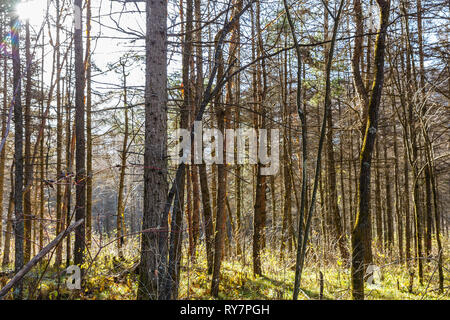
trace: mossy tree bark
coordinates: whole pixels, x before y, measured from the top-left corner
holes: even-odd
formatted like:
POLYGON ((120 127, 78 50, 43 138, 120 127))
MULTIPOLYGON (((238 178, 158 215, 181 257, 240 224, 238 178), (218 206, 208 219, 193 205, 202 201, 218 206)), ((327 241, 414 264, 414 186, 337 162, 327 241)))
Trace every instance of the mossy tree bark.
POLYGON ((352 288, 352 299, 364 299, 364 275, 365 269, 364 265, 365 239, 366 235, 365 231, 370 217, 369 209, 370 203, 370 181, 371 163, 378 125, 378 114, 381 98, 384 79, 384 71, 385 41, 389 20, 390 0, 377 0, 380 13, 379 19, 380 23, 379 32, 376 40, 374 68, 375 66, 375 78, 372 86, 368 110, 368 114, 362 148, 360 155, 360 165, 358 203, 358 210, 355 225, 352 232, 352 266, 351 270, 352 288))

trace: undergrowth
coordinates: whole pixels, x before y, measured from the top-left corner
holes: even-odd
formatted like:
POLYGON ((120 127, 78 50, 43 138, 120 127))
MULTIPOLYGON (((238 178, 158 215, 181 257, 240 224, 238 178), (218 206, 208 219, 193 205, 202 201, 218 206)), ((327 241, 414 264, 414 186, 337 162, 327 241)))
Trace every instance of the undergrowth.
MULTIPOLYGON (((98 244, 86 254, 86 261, 83 266, 85 275, 81 290, 69 290, 66 285, 67 275, 64 267, 58 268, 47 261, 41 261, 24 279, 24 297, 28 299, 48 299, 52 300, 67 299, 98 300, 126 300, 135 299, 138 286, 137 268, 139 253, 137 249, 139 245, 137 239, 130 239, 123 250, 123 255, 121 259, 114 245, 102 246, 98 244)), ((240 256, 229 254, 222 261, 219 299, 242 299, 292 299, 294 282, 295 268, 294 252, 281 257, 279 251, 266 248, 261 259, 263 272, 262 276, 253 275, 250 251, 240 256)), ((439 294, 436 261, 432 259, 424 264, 424 277, 422 285, 418 282, 417 271, 413 264, 408 268, 406 264, 388 260, 383 254, 375 252, 374 261, 377 270, 370 284, 366 283, 365 290, 366 299, 407 300, 434 299, 449 299, 449 257, 444 257, 444 292, 439 294)), ((335 257, 327 257, 326 264, 318 262, 326 260, 320 258, 320 254, 311 250, 306 261, 301 280, 299 299, 351 299, 350 280, 350 266, 335 257), (323 276, 323 292, 320 296, 320 272, 323 276)), ((179 299, 215 299, 210 295, 211 277, 207 272, 207 265, 204 247, 200 246, 194 258, 183 257, 181 264, 181 277, 179 289, 179 299)), ((11 277, 11 272, 4 268, 0 281, 3 287, 11 277)), ((11 291, 5 299, 13 299, 11 291)), ((183 248, 183 252, 188 252, 187 248, 183 248)))

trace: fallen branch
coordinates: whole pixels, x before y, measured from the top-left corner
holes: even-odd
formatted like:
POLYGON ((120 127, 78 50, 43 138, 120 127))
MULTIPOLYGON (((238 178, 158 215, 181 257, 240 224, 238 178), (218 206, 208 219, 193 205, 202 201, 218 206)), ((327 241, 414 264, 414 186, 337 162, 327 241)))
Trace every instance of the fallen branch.
POLYGON ((0 291, 0 301, 8 293, 10 289, 26 275, 31 269, 34 266, 54 247, 65 237, 76 228, 83 223, 84 219, 81 219, 71 225, 63 231, 52 241, 45 247, 34 257, 20 270, 17 273, 0 291))

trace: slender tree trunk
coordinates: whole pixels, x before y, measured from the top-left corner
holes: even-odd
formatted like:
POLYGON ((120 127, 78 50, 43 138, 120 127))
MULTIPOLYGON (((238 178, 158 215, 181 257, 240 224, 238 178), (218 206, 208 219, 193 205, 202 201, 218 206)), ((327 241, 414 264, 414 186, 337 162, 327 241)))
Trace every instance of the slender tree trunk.
MULTIPOLYGON (((86 158, 85 153, 85 114, 84 91, 84 83, 85 79, 84 74, 82 31, 82 0, 74 0, 75 13, 76 19, 74 36, 75 54, 75 124, 76 146, 76 174, 75 178, 76 184, 76 189, 75 220, 85 220, 86 212, 86 177, 85 162, 86 158)), ((85 247, 85 223, 75 230, 74 259, 74 263, 79 266, 82 266, 85 247)))
POLYGON ((121 162, 119 180, 118 200, 117 205, 117 226, 116 224, 117 232, 116 236, 117 238, 117 245, 119 257, 123 259, 122 247, 124 243, 124 235, 126 232, 124 228, 125 220, 124 211, 125 213, 124 192, 125 180, 125 176, 127 164, 127 156, 129 128, 128 112, 127 89, 127 76, 125 68, 125 62, 121 62, 123 79, 123 92, 124 114, 124 136, 122 145, 121 158, 121 162))
POLYGON ((405 138, 404 155, 403 159, 404 165, 403 171, 404 177, 404 190, 405 205, 404 203, 405 221, 405 261, 408 265, 411 257, 411 236, 410 213, 410 202, 409 175, 409 171, 406 140, 405 138))
POLYGON ((327 148, 328 174, 330 201, 331 203, 330 208, 332 212, 333 222, 335 230, 336 238, 342 260, 345 262, 349 260, 349 253, 346 246, 345 235, 343 231, 343 223, 346 222, 342 220, 338 204, 337 186, 336 177, 336 172, 334 156, 333 143, 333 126, 331 104, 330 108, 327 113, 327 124, 328 128, 327 135, 327 148))
MULTIPOLYGON (((261 174, 262 165, 259 161, 257 165, 256 190, 254 209, 253 250, 253 271, 255 275, 262 275, 261 256, 261 251, 264 246, 264 241, 266 218, 266 177, 261 174)), ((266 113, 264 106, 267 86, 265 59, 262 59, 260 64, 257 67, 257 86, 252 89, 256 91, 257 102, 255 101, 257 110, 263 115, 266 113)), ((265 54, 264 53, 261 34, 260 17, 260 4, 258 0, 256 7, 256 30, 258 37, 258 58, 265 54)), ((265 117, 257 117, 256 120, 257 121, 256 126, 265 129, 265 117)), ((261 142, 259 139, 258 143, 259 149, 261 142)))
MULTIPOLYGON (((340 183, 342 207, 342 225, 344 238, 345 238, 347 233, 346 234, 347 219, 348 221, 347 214, 347 205, 346 207, 348 197, 346 193, 344 181, 344 162, 345 164, 343 157, 344 139, 345 135, 344 135, 341 130, 339 145, 340 145, 339 150, 340 177, 340 183)), ((341 105, 340 103, 338 104, 339 108, 339 120, 342 124, 341 108, 341 105)), ((351 199, 351 194, 349 198, 351 199)))
MULTIPOLYGON (((63 227, 64 223, 62 219, 62 194, 61 185, 62 181, 60 179, 65 175, 62 171, 62 117, 61 94, 61 85, 60 76, 62 69, 60 59, 60 32, 61 24, 60 20, 61 16, 60 5, 60 1, 58 0, 56 2, 56 43, 54 49, 56 52, 56 82, 57 128, 57 157, 56 174, 57 178, 56 183, 56 220, 57 218, 56 234, 60 233, 63 227)), ((56 250, 55 265, 59 267, 62 262, 62 243, 57 245, 56 250)))
POLYGON ((379 144, 378 140, 375 140, 375 155, 376 159, 375 168, 375 210, 374 210, 376 214, 375 219, 376 223, 376 227, 377 243, 376 241, 378 251, 383 252, 383 226, 382 213, 381 190, 381 182, 380 163, 380 159, 379 144))
POLYGON ((438 189, 436 181, 435 168, 433 157, 433 146, 423 119, 421 117, 421 124, 422 130, 426 145, 425 148, 425 154, 427 163, 425 169, 429 169, 431 189, 433 197, 433 203, 435 227, 436 238, 438 254, 438 268, 439 288, 439 292, 442 293, 444 288, 443 258, 443 249, 442 247, 440 230, 441 230, 440 223, 440 213, 438 203, 438 189))
POLYGON ((93 150, 92 145, 92 116, 91 112, 92 106, 91 72, 91 0, 86 0, 86 48, 85 59, 86 81, 86 154, 86 208, 86 246, 90 248, 92 241, 92 200, 93 180, 92 157, 93 150))
POLYGON ((25 27, 26 31, 25 45, 26 55, 26 73, 25 96, 24 122, 25 126, 24 166, 24 184, 25 188, 23 194, 24 234, 25 247, 24 250, 24 262, 25 264, 29 262, 31 254, 32 233, 31 196, 32 172, 31 161, 31 105, 31 86, 32 82, 31 75, 31 61, 30 26, 28 20, 25 27))
MULTIPOLYGON (((431 178, 429 163, 427 162, 424 172, 425 178, 425 199, 426 203, 425 208, 425 252, 427 258, 431 254, 432 246, 431 236, 432 234, 432 221, 433 217, 432 210, 432 203, 431 178)), ((418 45, 419 63, 420 85, 420 94, 419 99, 422 105, 421 115, 425 115, 427 110, 425 98, 425 85, 424 62, 423 39, 422 14, 422 7, 421 0, 416 0, 417 8, 417 25, 418 45)))
MULTIPOLYGON (((217 179, 218 183, 217 190, 217 208, 215 232, 214 245, 214 261, 211 288, 211 295, 218 298, 220 278, 220 269, 221 267, 225 236, 225 231, 226 215, 225 206, 227 185, 226 182, 227 178, 226 163, 217 164, 217 179)), ((226 107, 221 103, 222 95, 220 92, 215 98, 214 105, 219 131, 224 133, 225 125, 225 119, 226 107)), ((217 79, 221 79, 224 74, 223 57, 222 52, 219 57, 219 65, 217 75, 217 79)), ((215 42, 217 43, 222 31, 220 31, 216 36, 215 42)), ((226 146, 226 135, 223 142, 223 146, 226 146)), ((225 152, 222 150, 216 150, 216 152, 225 152)))
POLYGON ((396 118, 394 118, 393 131, 394 129, 394 138, 393 136, 394 141, 393 145, 394 151, 394 177, 395 199, 395 206, 397 221, 398 244, 400 264, 403 264, 403 256, 404 258, 403 251, 404 253, 403 246, 403 230, 404 230, 402 213, 401 206, 399 183, 399 178, 400 174, 398 157, 399 157, 397 141, 397 137, 396 118))
MULTIPOLYGON (((44 185, 45 171, 44 163, 45 165, 44 152, 44 139, 42 138, 40 142, 40 148, 39 152, 40 162, 39 161, 40 169, 40 182, 39 187, 40 185, 39 216, 39 248, 41 251, 44 246, 44 204, 45 206, 44 199, 44 185)), ((44 104, 42 100, 40 116, 43 116, 44 110, 44 104)))
MULTIPOLYGON (((283 208, 282 229, 280 249, 280 257, 283 258, 286 244, 289 238, 288 231, 288 222, 292 213, 292 184, 289 172, 289 164, 287 142, 288 139, 287 134, 287 129, 283 127, 283 175, 284 195, 283 208)), ((282 77, 284 89, 282 95, 283 112, 283 116, 284 122, 287 122, 287 117, 289 116, 287 98, 287 71, 285 67, 282 77)))
MULTIPOLYGON (((75 129, 71 130, 71 119, 70 96, 70 77, 72 73, 66 72, 67 83, 66 88, 67 91, 66 96, 66 106, 65 110, 66 122, 65 134, 66 138, 66 164, 68 175, 65 181, 66 185, 65 189, 64 204, 64 209, 66 213, 66 225, 70 225, 72 218, 71 206, 72 194, 72 181, 73 172, 72 174, 74 152, 75 150, 75 129)), ((70 266, 71 256, 71 236, 69 233, 66 238, 66 266, 70 266)), ((67 68, 69 68, 69 64, 67 64, 67 68)))
POLYGON ((204 218, 205 239, 206 247, 207 262, 208 274, 212 274, 213 268, 213 247, 214 227, 211 207, 210 200, 206 167, 206 164, 199 164, 200 185, 202 196, 202 202, 204 218))
MULTIPOLYGON (((13 74, 13 95, 15 132, 14 139, 14 165, 15 169, 14 186, 14 212, 15 218, 13 226, 15 237, 15 270, 16 274, 24 265, 24 227, 23 204, 23 124, 21 96, 21 65, 19 48, 20 46, 20 23, 17 16, 13 15, 11 18, 12 46, 13 74)), ((14 299, 21 300, 23 293, 23 286, 20 280, 14 288, 14 299)))
POLYGON ((350 142, 349 154, 348 167, 348 175, 349 197, 349 203, 350 221, 349 230, 351 231, 355 221, 354 217, 354 213, 353 190, 353 185, 354 183, 352 174, 353 150, 353 130, 349 130, 350 142))
POLYGON ((387 135, 385 135, 384 147, 385 177, 385 181, 386 203, 386 214, 385 216, 387 228, 387 242, 385 246, 389 254, 393 248, 394 242, 394 226, 392 208, 391 182, 390 176, 391 174, 391 168, 388 157, 387 152, 388 154, 387 139, 387 135))
MULTIPOLYGON (((1 118, 2 127, 1 130, 1 140, 5 136, 6 130, 6 120, 9 109, 8 106, 7 90, 8 88, 8 75, 7 58, 4 54, 2 61, 3 76, 2 80, 3 108, 2 107, 3 112, 1 118)), ((6 157, 6 142, 5 144, 0 152, 0 246, 1 248, 3 233, 3 214, 4 192, 4 180, 6 157)), ((7 26, 6 19, 6 14, 1 14, 0 34, 3 34, 3 26, 7 26)))
MULTIPOLYGON (((236 226, 235 232, 236 252, 238 256, 242 254, 241 244, 242 232, 242 223, 241 219, 242 213, 242 193, 241 176, 242 168, 240 164, 235 164, 235 194, 236 226)), ((241 92, 241 77, 239 73, 235 78, 235 82, 234 86, 235 90, 234 95, 235 112, 234 117, 234 128, 237 129, 240 124, 240 120, 241 92)), ((238 60, 235 64, 235 68, 239 68, 240 64, 241 54, 240 48, 241 36, 241 32, 240 21, 237 21, 233 36, 235 43, 233 47, 235 51, 233 57, 238 60)), ((242 1, 238 0, 237 3, 237 10, 240 11, 242 10, 242 1)))
MULTIPOLYGON (((440 213, 438 205, 438 190, 436 181, 435 176, 433 173, 434 166, 432 162, 433 161, 430 152, 428 158, 429 169, 431 167, 431 181, 433 197, 434 210, 435 216, 434 215, 435 221, 435 230, 436 238, 438 253, 438 268, 439 286, 439 290, 441 294, 444 289, 444 283, 443 260, 443 254, 444 256, 440 231, 441 230, 440 223, 440 213)), ((430 148, 431 150, 431 145, 430 148)))
MULTIPOLYGON (((204 226, 207 266, 208 274, 212 274, 213 266, 213 237, 214 229, 208 184, 208 178, 207 176, 206 163, 198 164, 198 171, 200 183, 200 188, 203 211, 203 222, 204 226)), ((201 39, 202 41, 201 4, 201 0, 194 0, 195 11, 196 29, 198 30, 196 33, 197 44, 196 49, 196 76, 195 99, 195 105, 200 106, 202 100, 203 86, 203 53, 201 39)))

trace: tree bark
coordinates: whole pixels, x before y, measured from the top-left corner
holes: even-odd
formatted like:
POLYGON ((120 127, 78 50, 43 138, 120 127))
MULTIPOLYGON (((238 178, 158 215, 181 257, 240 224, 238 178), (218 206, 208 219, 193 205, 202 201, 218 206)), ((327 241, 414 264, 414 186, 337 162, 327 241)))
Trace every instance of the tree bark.
POLYGON ((30 259, 31 254, 32 232, 31 228, 32 226, 31 203, 31 189, 32 179, 31 152, 31 116, 30 112, 31 104, 31 86, 32 82, 31 75, 31 60, 30 27, 28 19, 25 26, 26 32, 25 40, 26 62, 26 73, 25 96, 24 123, 25 127, 24 164, 24 185, 28 187, 23 190, 23 205, 24 227, 24 239, 25 243, 24 252, 24 263, 27 263, 30 259))
POLYGON ((129 128, 128 112, 127 89, 127 76, 125 68, 125 62, 121 62, 123 81, 123 92, 124 114, 124 136, 122 145, 120 170, 119 179, 118 201, 117 204, 117 217, 116 221, 117 235, 116 233, 117 241, 117 245, 119 257, 123 259, 123 254, 122 249, 124 242, 124 234, 126 234, 125 225, 125 205, 124 196, 125 176, 127 164, 127 156, 129 128))
MULTIPOLYGON (((262 275, 261 252, 264 246, 264 242, 266 218, 266 177, 261 174, 262 164, 258 161, 256 173, 256 191, 254 207, 253 240, 253 273, 256 275, 262 275)), ((265 99, 267 88, 267 81, 265 59, 262 59, 260 64, 257 65, 257 85, 253 89, 256 94, 255 108, 262 116, 266 111, 264 107, 265 99)), ((258 57, 264 56, 264 52, 261 34, 260 17, 260 2, 258 1, 256 5, 256 29, 258 40, 258 57)), ((254 123, 257 128, 265 128, 265 117, 255 117, 256 123, 254 123)), ((259 139, 258 143, 259 149, 260 147, 261 141, 259 139)))
POLYGON ((167 267, 159 263, 164 263, 166 255, 164 248, 168 247, 161 242, 167 243, 167 226, 162 218, 168 190, 167 173, 167 48, 167 3, 162 4, 155 0, 147 0, 146 5, 146 74, 145 97, 145 143, 144 166, 144 205, 142 226, 143 230, 151 229, 141 235, 141 262, 139 268, 139 285, 137 299, 158 299, 159 269, 167 267), (161 234, 153 229, 159 227, 163 229, 161 234), (159 249, 160 245, 164 250, 159 249))
MULTIPOLYGON (((62 173, 62 117, 61 94, 60 76, 61 72, 60 51, 60 32, 61 24, 60 19, 61 15, 60 6, 60 1, 56 0, 56 42, 54 49, 56 52, 56 93, 57 129, 56 127, 57 135, 56 139, 57 141, 57 148, 56 152, 57 154, 56 177, 56 217, 57 221, 56 228, 56 234, 60 233, 64 225, 64 222, 62 218, 62 198, 61 181, 60 180, 64 173, 62 173)), ((62 243, 56 247, 55 266, 59 267, 62 262, 62 243)))
POLYGON ((376 41, 375 52, 375 77, 368 107, 368 115, 363 143, 360 155, 359 193, 358 210, 355 225, 352 234, 352 267, 351 271, 352 279, 352 295, 353 299, 364 299, 364 274, 365 270, 364 263, 364 253, 366 249, 365 237, 365 231, 369 222, 370 216, 369 210, 370 200, 370 173, 372 156, 378 124, 378 111, 381 99, 384 77, 384 67, 385 41, 389 20, 390 0, 377 0, 380 12, 380 26, 376 41))
MULTIPOLYGON (((85 162, 86 158, 85 151, 85 115, 84 88, 85 74, 83 56, 82 29, 82 0, 74 0, 75 13, 80 24, 76 23, 74 35, 75 55, 75 124, 76 146, 76 173, 75 177, 76 185, 76 193, 75 216, 76 221, 81 220, 85 221, 86 211, 86 175, 85 162)), ((74 257, 74 263, 80 267, 83 263, 85 246, 85 223, 83 227, 77 228, 75 232, 74 257)))
MULTIPOLYGON (((14 165, 15 169, 14 186, 14 212, 15 218, 13 226, 15 237, 15 270, 16 274, 24 266, 24 227, 23 204, 23 124, 21 96, 21 64, 19 48, 20 44, 20 23, 17 16, 13 15, 10 23, 12 35, 11 41, 12 45, 13 75, 13 94, 14 116, 15 133, 14 138, 14 165)), ((23 293, 23 286, 20 280, 14 289, 14 299, 21 300, 23 293)))
MULTIPOLYGON (((225 236, 226 208, 225 206, 227 185, 226 182, 227 178, 226 163, 217 164, 217 179, 218 183, 217 194, 217 206, 216 223, 214 243, 214 261, 211 288, 211 295, 218 298, 220 278, 220 271, 222 260, 225 236)), ((221 103, 222 94, 221 92, 216 95, 214 103, 218 126, 220 132, 224 133, 225 125, 225 119, 226 107, 221 103)), ((219 64, 217 74, 217 79, 221 79, 224 75, 223 56, 221 52, 218 58, 219 64)), ((217 44, 223 30, 221 30, 216 36, 215 42, 217 44)), ((223 142, 223 146, 226 146, 226 135, 223 142)), ((223 153, 225 151, 223 150, 216 150, 216 153, 219 152, 223 153)))
MULTIPOLYGON (((3 113, 1 119, 2 126, 1 131, 1 138, 5 137, 7 123, 6 122, 8 111, 8 101, 7 97, 8 81, 8 75, 7 58, 4 54, 2 61, 3 76, 2 81, 2 91, 3 97, 2 101, 3 109, 2 107, 3 113)), ((4 188, 4 180, 6 157, 6 144, 0 152, 0 247, 1 247, 3 236, 3 218, 4 188)), ((0 34, 3 34, 3 25, 7 26, 6 18, 6 14, 2 14, 1 17, 0 34)))
POLYGON ((92 74, 91 61, 91 0, 86 0, 86 48, 85 59, 86 81, 86 153, 87 151, 86 160, 86 246, 90 248, 92 241, 92 198, 93 180, 92 157, 93 150, 92 145, 92 89, 91 72, 92 74))

